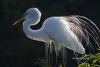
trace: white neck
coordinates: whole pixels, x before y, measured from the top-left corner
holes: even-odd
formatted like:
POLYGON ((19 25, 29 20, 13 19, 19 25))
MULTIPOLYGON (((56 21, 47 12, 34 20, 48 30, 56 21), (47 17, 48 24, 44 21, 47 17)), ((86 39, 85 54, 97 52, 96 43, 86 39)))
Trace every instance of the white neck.
POLYGON ((34 24, 30 24, 33 22, 34 23, 35 21, 35 23, 36 25, 39 21, 36 22, 37 21, 27 19, 27 20, 24 21, 23 26, 23 30, 27 37, 31 39, 45 42, 49 41, 47 35, 44 30, 45 29, 41 28, 38 30, 32 30, 30 27, 30 25, 34 25, 34 24))

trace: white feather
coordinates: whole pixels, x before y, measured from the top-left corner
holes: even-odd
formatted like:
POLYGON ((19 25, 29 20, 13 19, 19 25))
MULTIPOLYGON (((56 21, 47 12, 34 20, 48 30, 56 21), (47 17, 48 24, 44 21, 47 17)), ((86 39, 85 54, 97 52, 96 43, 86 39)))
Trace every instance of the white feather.
POLYGON ((78 40, 76 36, 70 28, 69 26, 69 22, 64 19, 64 17, 52 17, 50 18, 49 18, 45 21, 43 26, 45 26, 45 29, 48 35, 54 42, 58 43, 56 47, 58 51, 61 50, 61 46, 60 48, 59 45, 63 45, 68 48, 79 53, 84 54, 85 52, 85 50, 82 45, 78 40))
MULTIPOLYGON (((85 41, 87 45, 92 43, 90 41, 89 39, 89 36, 91 36, 94 41, 99 47, 100 42, 99 44, 99 37, 96 31, 94 30, 97 30, 100 34, 100 31, 96 25, 90 20, 85 17, 81 16, 75 16, 77 15, 72 16, 62 17, 51 17, 45 20, 42 27, 38 30, 32 30, 30 27, 30 26, 35 25, 40 21, 41 16, 41 12, 36 8, 31 8, 29 9, 25 12, 23 16, 24 16, 24 19, 26 19, 23 24, 23 29, 27 37, 29 37, 31 39, 45 42, 50 44, 52 40, 54 43, 55 41, 55 49, 58 51, 62 50, 61 49, 61 45, 62 45, 76 52, 83 54, 85 53, 85 50, 82 44, 82 41, 85 41), (88 21, 85 21, 86 20, 88 21)), ((15 22, 14 26, 16 24, 15 22)))

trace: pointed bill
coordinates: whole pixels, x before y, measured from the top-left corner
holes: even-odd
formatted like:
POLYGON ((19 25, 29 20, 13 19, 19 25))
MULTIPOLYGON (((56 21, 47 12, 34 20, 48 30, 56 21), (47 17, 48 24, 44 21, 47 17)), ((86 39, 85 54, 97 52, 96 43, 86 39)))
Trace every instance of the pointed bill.
POLYGON ((21 18, 12 25, 15 25, 19 22, 24 19, 23 17, 21 18))

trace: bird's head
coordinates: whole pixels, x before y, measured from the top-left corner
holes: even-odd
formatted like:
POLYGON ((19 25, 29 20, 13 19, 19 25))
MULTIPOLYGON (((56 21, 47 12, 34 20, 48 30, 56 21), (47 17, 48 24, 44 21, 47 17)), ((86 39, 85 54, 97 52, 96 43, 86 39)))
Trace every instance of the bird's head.
POLYGON ((19 20, 14 23, 13 25, 17 24, 19 22, 24 19, 35 19, 39 17, 41 17, 41 12, 36 8, 29 8, 22 16, 19 20))
POLYGON ((23 19, 27 19, 36 18, 37 16, 41 16, 41 15, 40 11, 36 8, 32 8, 28 9, 22 16, 25 18, 23 19))

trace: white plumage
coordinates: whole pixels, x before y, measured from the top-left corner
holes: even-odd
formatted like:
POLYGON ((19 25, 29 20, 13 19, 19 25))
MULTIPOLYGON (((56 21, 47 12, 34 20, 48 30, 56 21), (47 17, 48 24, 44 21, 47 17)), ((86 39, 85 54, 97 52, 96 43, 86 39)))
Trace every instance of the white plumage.
POLYGON ((68 25, 70 25, 68 21, 65 19, 63 18, 65 17, 52 17, 50 18, 49 18, 44 22, 43 27, 47 33, 47 35, 48 35, 50 40, 52 40, 57 43, 56 48, 57 50, 61 50, 61 47, 58 45, 62 45, 61 44, 70 49, 79 53, 84 54, 85 52, 84 48, 80 42, 78 41, 77 37, 70 28, 70 26, 68 25))
POLYGON ((23 29, 27 37, 29 37, 31 39, 41 41, 48 43, 52 42, 50 41, 55 42, 55 50, 59 51, 61 50, 61 46, 59 45, 62 45, 72 50, 81 54, 84 54, 85 52, 85 50, 82 44, 82 41, 85 40, 87 44, 90 44, 89 39, 89 35, 92 36, 95 36, 95 37, 93 37, 94 41, 95 39, 98 44, 98 36, 97 38, 98 34, 97 36, 94 35, 97 33, 93 31, 95 29, 93 29, 91 25, 90 25, 85 21, 83 19, 89 20, 92 25, 99 31, 98 27, 96 27, 96 25, 88 19, 85 17, 79 16, 75 16, 59 17, 51 17, 45 20, 42 27, 38 30, 34 30, 30 29, 30 26, 35 25, 40 21, 41 16, 41 12, 36 8, 31 8, 29 9, 24 13, 23 18, 22 18, 15 23, 12 25, 14 25, 20 21, 20 20, 25 19, 26 19, 23 23, 23 29), (90 34, 87 30, 87 28, 94 33, 93 34, 93 35, 90 34), (92 28, 93 30, 91 30, 92 28))

